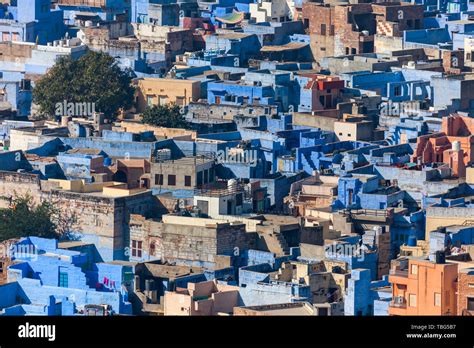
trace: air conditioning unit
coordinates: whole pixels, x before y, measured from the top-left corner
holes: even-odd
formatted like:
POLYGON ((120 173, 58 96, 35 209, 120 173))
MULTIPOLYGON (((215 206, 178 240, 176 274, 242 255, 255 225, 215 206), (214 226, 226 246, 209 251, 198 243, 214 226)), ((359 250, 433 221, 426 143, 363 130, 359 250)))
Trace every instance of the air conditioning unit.
POLYGON ((404 297, 400 296, 396 296, 398 297, 395 297, 393 302, 396 304, 402 305, 402 303, 403 305, 405 301, 404 297))

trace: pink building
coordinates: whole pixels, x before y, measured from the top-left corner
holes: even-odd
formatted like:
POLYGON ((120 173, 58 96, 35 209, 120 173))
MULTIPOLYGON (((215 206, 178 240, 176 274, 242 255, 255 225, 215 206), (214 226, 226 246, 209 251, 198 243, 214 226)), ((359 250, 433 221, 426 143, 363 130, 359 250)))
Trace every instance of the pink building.
POLYGON ((448 164, 451 168, 454 176, 461 177, 466 177, 466 167, 470 165, 474 162, 474 128, 474 119, 469 117, 454 114, 442 119, 442 132, 420 136, 417 141, 417 147, 412 159, 414 163, 425 164, 436 162, 448 164))
POLYGON ((312 73, 310 74, 302 74, 300 78, 305 82, 302 87, 300 99, 301 99, 299 109, 301 111, 306 111, 310 112, 336 108, 337 103, 341 101, 342 90, 344 87, 344 81, 338 77, 312 73))
POLYGON ((197 283, 188 283, 188 288, 177 288, 175 292, 165 292, 164 299, 164 315, 191 316, 201 316, 224 315, 233 313, 234 307, 238 306, 239 295, 238 286, 234 286, 219 284, 215 281, 209 281, 197 283))

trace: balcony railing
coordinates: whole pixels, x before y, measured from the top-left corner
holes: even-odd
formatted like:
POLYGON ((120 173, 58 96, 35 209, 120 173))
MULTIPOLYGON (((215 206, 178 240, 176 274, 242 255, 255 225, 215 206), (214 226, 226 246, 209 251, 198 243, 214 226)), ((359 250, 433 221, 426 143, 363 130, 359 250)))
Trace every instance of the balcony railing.
POLYGON ((474 316, 474 310, 463 309, 461 315, 464 316, 474 316))
POLYGON ((390 270, 389 273, 390 275, 404 277, 408 277, 408 270, 390 270))
POLYGON ((107 5, 105 0, 58 0, 58 4, 66 6, 77 6, 90 7, 103 8, 107 5))
POLYGON ((407 302, 405 298, 403 297, 399 296, 392 299, 394 300, 390 302, 390 306, 392 307, 399 308, 406 308, 407 306, 407 302))

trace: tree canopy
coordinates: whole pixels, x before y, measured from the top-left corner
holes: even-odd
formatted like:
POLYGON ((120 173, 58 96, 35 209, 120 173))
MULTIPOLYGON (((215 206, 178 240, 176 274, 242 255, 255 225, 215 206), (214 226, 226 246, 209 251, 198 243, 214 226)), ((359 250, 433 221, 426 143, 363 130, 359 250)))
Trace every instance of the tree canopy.
POLYGON ((165 127, 174 128, 181 128, 190 129, 191 125, 185 119, 183 115, 179 106, 175 104, 168 104, 166 105, 153 105, 152 107, 148 106, 143 113, 142 118, 142 122, 149 125, 165 127))
POLYGON ((15 238, 34 236, 48 238, 57 238, 61 236, 60 227, 62 223, 59 211, 50 202, 44 201, 39 204, 34 204, 31 196, 25 195, 12 198, 9 208, 0 208, 0 241, 15 238))
POLYGON ((120 108, 127 109, 132 106, 134 95, 134 89, 131 84, 132 74, 131 70, 121 70, 114 58, 107 54, 100 52, 89 51, 78 59, 73 59, 69 56, 61 57, 56 63, 35 85, 33 92, 33 102, 38 105, 40 114, 50 118, 56 115, 57 108, 60 103, 71 103, 75 104, 82 103, 94 104, 94 111, 104 113, 106 117, 114 118, 120 108))

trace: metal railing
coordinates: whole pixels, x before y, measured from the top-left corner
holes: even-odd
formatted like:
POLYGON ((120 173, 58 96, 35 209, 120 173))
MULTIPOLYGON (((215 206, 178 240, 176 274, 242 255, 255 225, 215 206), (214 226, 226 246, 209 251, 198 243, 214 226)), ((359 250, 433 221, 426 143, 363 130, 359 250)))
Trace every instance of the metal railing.
POLYGON ((390 303, 390 307, 401 308, 406 308, 407 306, 407 302, 405 298, 401 296, 396 296, 390 303))
POLYGON ((199 187, 194 190, 194 195, 200 196, 217 197, 239 193, 246 191, 243 185, 239 183, 232 185, 224 186, 217 184, 203 185, 199 187))
POLYGON ((341 211, 344 216, 357 215, 362 215, 380 217, 388 217, 389 213, 384 209, 376 210, 378 209, 345 209, 341 211))
POLYGON ((404 277, 408 277, 408 270, 390 270, 389 273, 391 275, 404 277))

